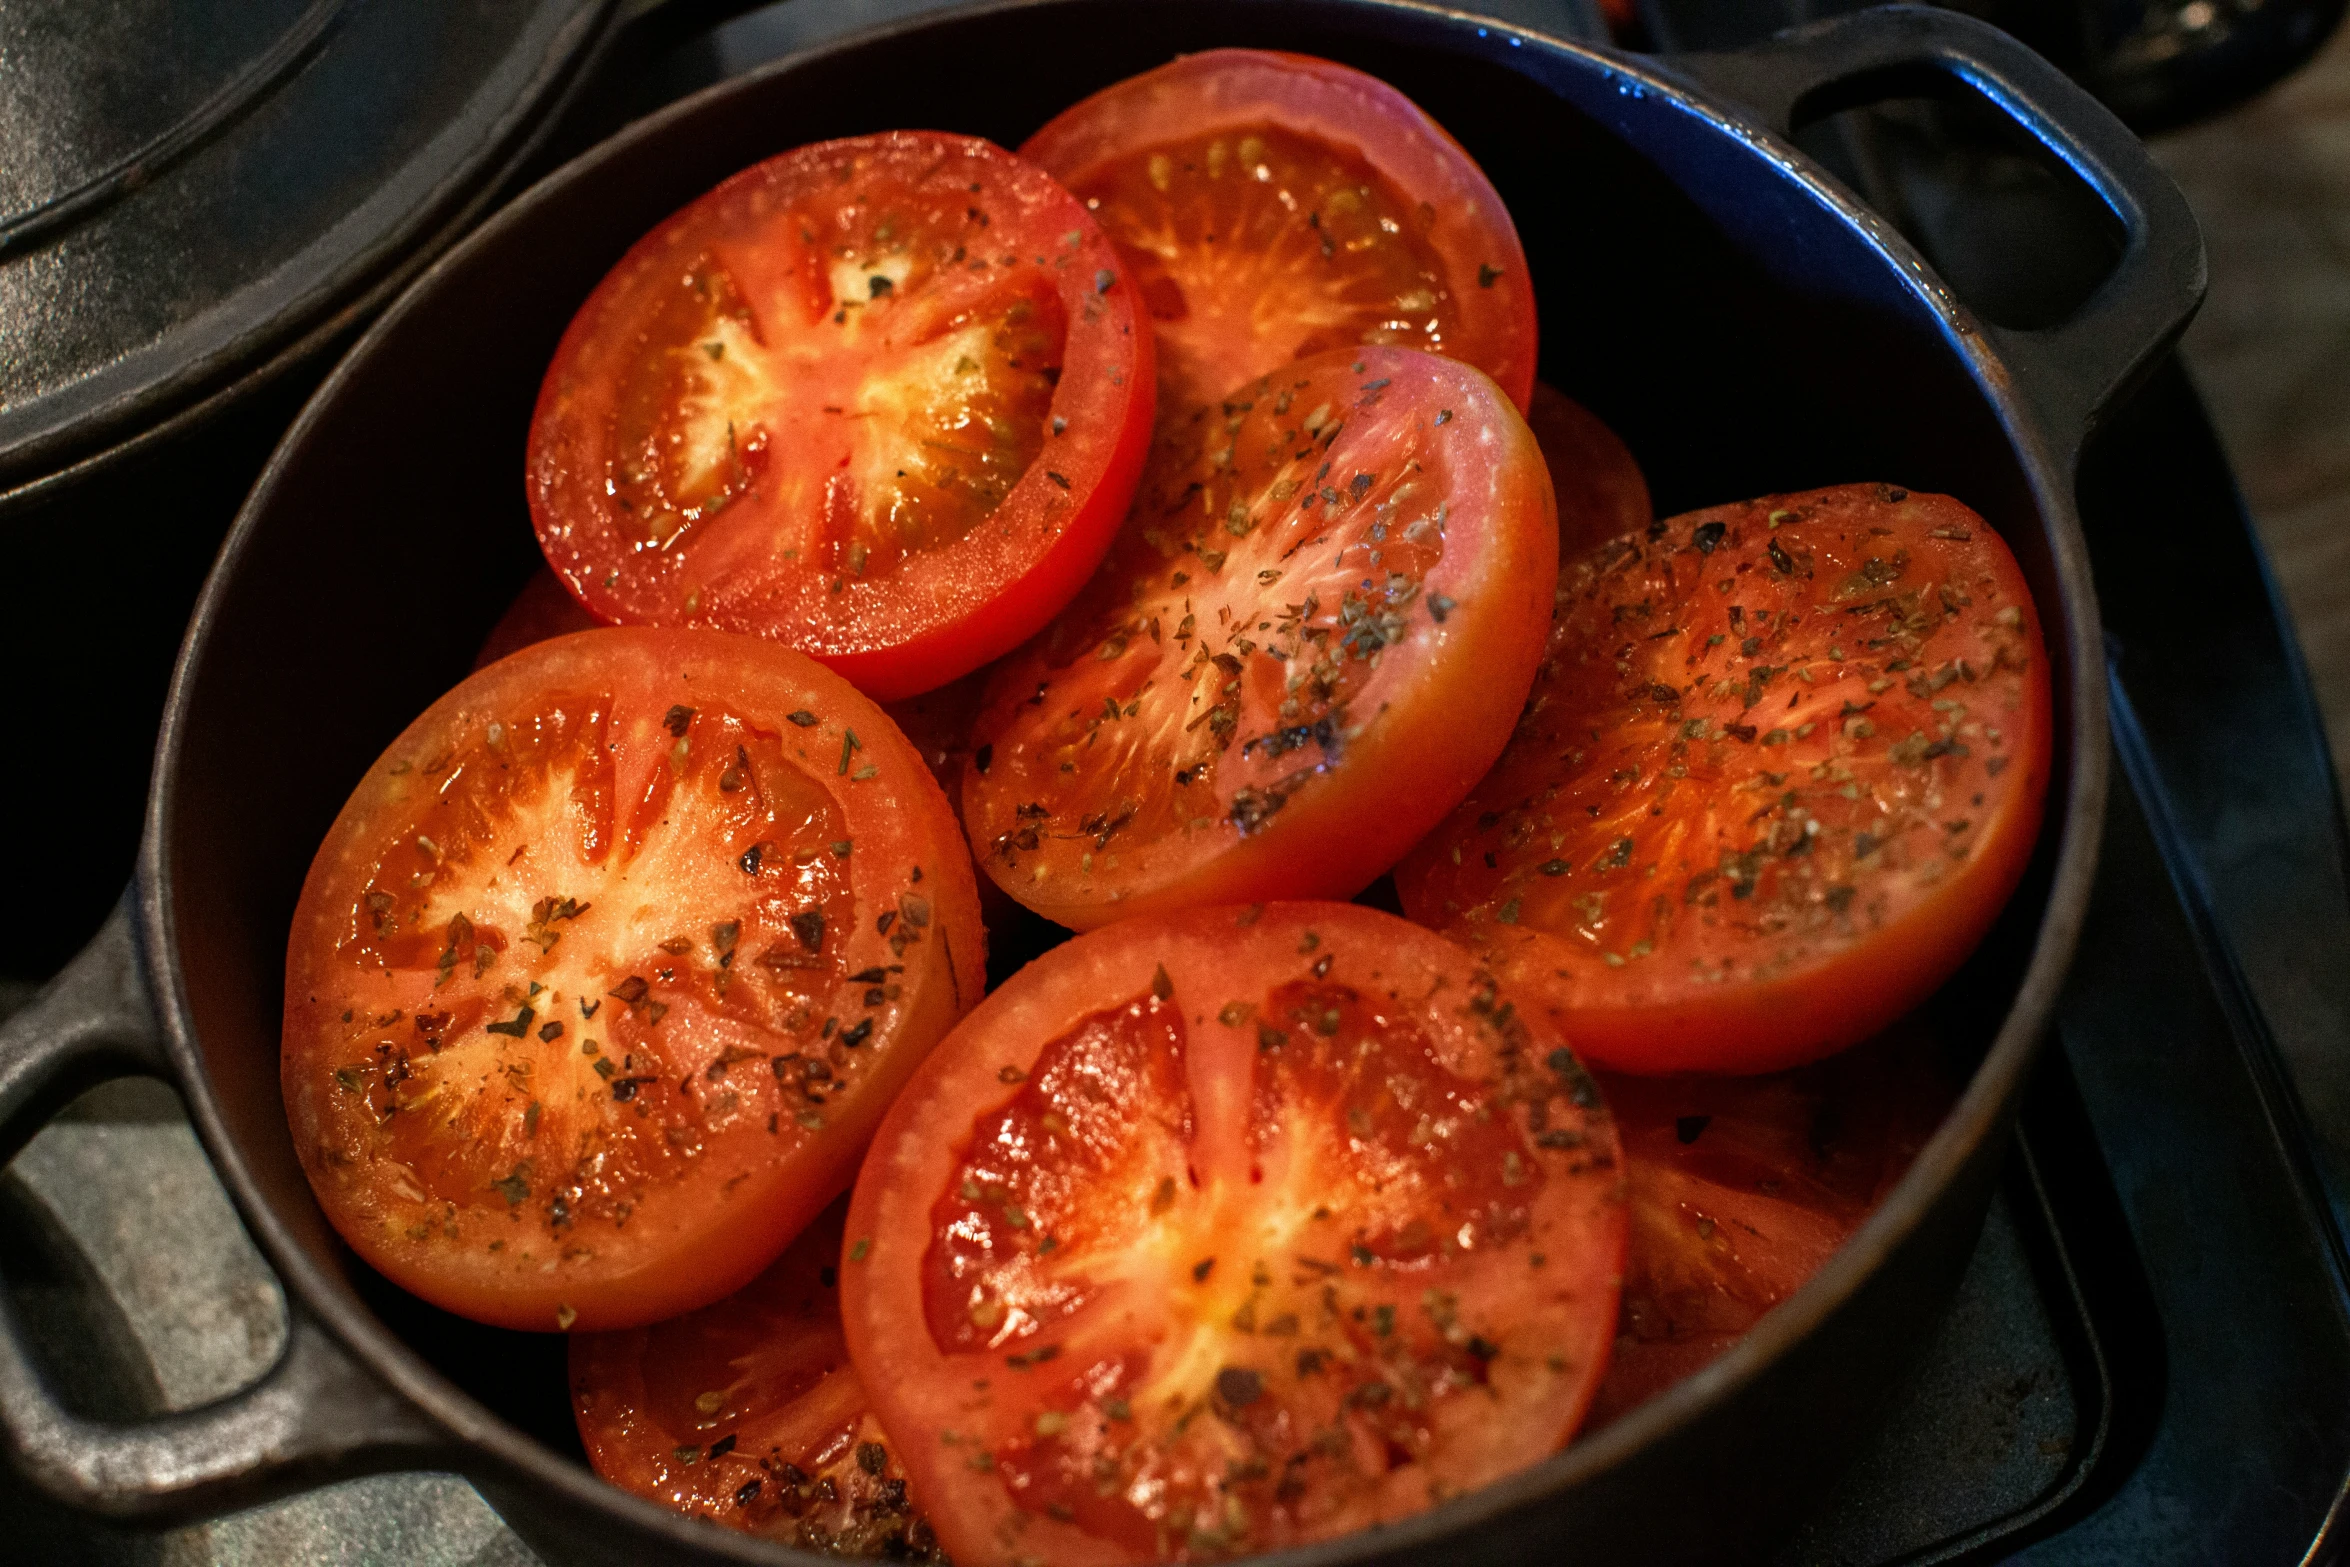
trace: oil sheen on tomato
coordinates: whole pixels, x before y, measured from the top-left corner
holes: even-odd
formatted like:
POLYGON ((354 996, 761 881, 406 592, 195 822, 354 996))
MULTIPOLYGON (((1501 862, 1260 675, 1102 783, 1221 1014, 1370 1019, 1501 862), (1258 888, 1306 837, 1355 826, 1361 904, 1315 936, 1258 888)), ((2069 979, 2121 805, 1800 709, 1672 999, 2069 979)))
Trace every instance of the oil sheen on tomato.
POLYGON ((1163 435, 1124 532, 1092 584, 1040 638, 996 668, 974 734, 979 745, 962 791, 967 830, 986 870, 1011 896, 1051 919, 1082 929, 1131 913, 1275 896, 1349 896, 1379 874, 1469 788, 1502 747, 1541 653, 1558 538, 1541 457, 1518 414, 1489 379, 1464 364, 1406 350, 1364 348, 1306 359, 1163 435))
POLYGON ((1054 950, 1009 983, 943 1046, 877 1138, 852 1207, 847 1313, 859 1360, 897 1370, 877 1405, 907 1446, 909 1473, 958 1562, 1137 1561, 1223 1557, 1315 1540, 1415 1512, 1544 1457, 1572 1432, 1604 1359, 1624 1233, 1613 1138, 1595 1087, 1551 1032, 1530 1026, 1459 951, 1391 917, 1348 905, 1291 904, 1122 923, 1054 950))
POLYGON ((873 1415, 842 1335, 837 1296, 845 1199, 820 1216, 759 1278, 720 1302, 652 1327, 572 1337, 570 1371, 575 1416, 590 1462, 610 1482, 686 1513, 811 1551, 913 1562, 943 1561, 929 1526, 912 1507, 901 1467, 873 1415))
POLYGON ((1500 198, 1469 156, 1420 109, 1388 84, 1329 61, 1262 51, 1220 50, 1189 56, 1105 90, 1049 123, 1021 149, 1064 181, 1087 205, 1131 262, 1158 341, 1161 416, 1177 418, 1288 362, 1334 348, 1374 343, 1453 356, 1487 371, 1523 409, 1530 391, 1535 354, 1534 300, 1518 238, 1500 198))
POLYGON ((1550 648, 1524 715, 1499 765, 1397 870, 1398 889, 1409 914, 1473 944, 1560 1019, 1582 1052, 1618 1071, 1761 1072, 1817 1059, 1885 1027, 1947 980, 1992 924, 2032 854, 2051 763, 2051 701, 2038 617, 2015 559, 1982 518, 1955 500, 1879 485, 1853 485, 1691 512, 1597 547, 1562 570, 1550 648))
POLYGON ((869 1131, 914 1063, 977 996, 983 959, 974 888, 954 823, 923 765, 871 703, 805 657, 753 639, 614 627, 540 643, 468 679, 409 727, 368 771, 313 862, 289 940, 282 1079, 296 1150, 330 1219, 363 1258, 400 1285, 462 1316, 538 1330, 634 1326, 707 1303, 743 1284, 846 1184, 869 1131))
POLYGON ((1931 1030, 1907 1021, 1873 1040, 1810 1066, 1757 1077, 1643 1077, 1598 1073, 1618 1126, 1629 1190, 1630 1235, 1616 1347, 1589 1424, 1600 1427, 1718 1357, 1827 1262, 1892 1189, 1937 1127, 1954 1097, 1931 1030))
POLYGON ((736 175, 640 241, 583 307, 555 356, 534 417, 528 467, 534 518, 549 561, 597 616, 614 622, 690 625, 769 636, 821 658, 882 699, 929 688, 1000 654, 1042 623, 1097 559, 1122 514, 1148 440, 1151 344, 1121 280, 1123 262, 1083 209, 1042 172, 983 140, 926 133, 897 133, 803 146, 736 175))

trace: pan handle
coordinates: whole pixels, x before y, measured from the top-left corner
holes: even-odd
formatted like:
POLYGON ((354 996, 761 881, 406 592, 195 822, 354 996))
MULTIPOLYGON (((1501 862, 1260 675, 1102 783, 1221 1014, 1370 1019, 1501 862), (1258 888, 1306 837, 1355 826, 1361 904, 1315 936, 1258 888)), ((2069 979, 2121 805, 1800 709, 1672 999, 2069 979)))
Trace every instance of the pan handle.
POLYGON ((1674 55, 1670 64, 1739 106, 1771 133, 1787 139, 1797 123, 1879 99, 1929 73, 1970 87, 2071 169, 2112 212, 2124 231, 2124 251, 2110 275, 2068 321, 2039 331, 1982 326, 2060 444, 2051 454, 2069 463, 2102 414, 2171 348, 2202 300, 2208 278, 2200 231, 2183 195, 2133 134, 2093 96, 2012 36, 1973 17, 1930 6, 1888 5, 1789 30, 1741 51, 1674 55))
MULTIPOLYGON (((206 1518, 327 1482, 394 1468, 434 1467, 448 1440, 355 1361, 288 1297, 288 1342, 277 1363, 255 1383, 209 1405, 129 1424, 92 1421, 71 1413, 46 1384, 31 1356, 4 1289, 0 1289, 0 1439, 17 1471, 56 1499, 84 1512, 157 1523, 206 1518)), ((133 926, 128 892, 93 941, 34 1000, 0 1027, 0 1163, 12 1157, 52 1115, 88 1086, 128 1074, 172 1079, 133 926)))

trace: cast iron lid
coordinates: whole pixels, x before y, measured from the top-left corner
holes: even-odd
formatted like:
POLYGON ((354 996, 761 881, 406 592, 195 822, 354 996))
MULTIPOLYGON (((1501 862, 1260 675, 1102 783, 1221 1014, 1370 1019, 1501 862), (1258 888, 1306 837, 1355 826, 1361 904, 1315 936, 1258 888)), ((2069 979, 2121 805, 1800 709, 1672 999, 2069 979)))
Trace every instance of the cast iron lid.
POLYGON ((579 71, 618 0, 79 0, 13 0, 0 18, 0 270, 0 493, 56 472, 190 409, 345 321, 453 234, 579 71))

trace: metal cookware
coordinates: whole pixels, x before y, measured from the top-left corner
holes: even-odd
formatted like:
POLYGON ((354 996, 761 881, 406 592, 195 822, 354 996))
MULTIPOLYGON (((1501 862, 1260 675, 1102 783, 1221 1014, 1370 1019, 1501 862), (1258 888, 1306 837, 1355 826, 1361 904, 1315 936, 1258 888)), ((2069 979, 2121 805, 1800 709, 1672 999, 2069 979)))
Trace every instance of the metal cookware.
POLYGON ((422 1306, 360 1266, 322 1219, 289 1145, 277 1075, 284 932, 303 872, 327 823, 380 746, 453 681, 536 559, 520 488, 524 434, 540 375, 571 312, 612 262, 655 221, 734 170, 798 142, 913 123, 1017 141, 1066 103, 1181 51, 1231 43, 1310 51, 1372 70, 1416 98, 1483 163, 1519 221, 1544 311, 1542 376, 1587 402, 1630 441, 1667 512, 1734 496, 1868 478, 1959 494, 1993 521, 2021 560, 2049 627, 2060 751, 2038 858, 1993 936, 1926 1011, 1972 1083, 1899 1188, 1823 1272, 1721 1360, 1607 1430, 1510 1480, 1390 1528, 1293 1553, 1287 1561, 1676 1560, 1748 1555, 1830 1478, 1966 1263, 2086 900, 2106 785, 2105 688, 2097 616, 2072 500, 2072 469, 2086 430, 2182 329, 2203 288, 2201 244, 2182 200, 2123 127, 2083 92, 2007 36, 1953 13, 1900 7, 1858 14, 1736 53, 1649 61, 1379 0, 1041 0, 928 18, 781 61, 632 126, 514 201, 422 276, 346 358, 290 430, 232 532, 188 632, 161 737, 140 866, 117 918, 62 978, 0 1032, 0 1150, 13 1151, 65 1097, 107 1074, 152 1073, 173 1081, 255 1239, 286 1284, 289 1348, 262 1382, 217 1404, 130 1428, 77 1419, 41 1384, 10 1321, 0 1313, 0 1415, 14 1460, 48 1490, 95 1513, 187 1518, 372 1469, 460 1470, 552 1561, 784 1562, 791 1552, 676 1516, 603 1484, 576 1459, 559 1340, 483 1329, 422 1306), (1920 92, 1971 95, 1991 105, 2109 216, 2118 261, 2069 320, 2032 331, 1979 320, 1887 225, 1792 148, 1795 126, 1853 103, 1920 92))

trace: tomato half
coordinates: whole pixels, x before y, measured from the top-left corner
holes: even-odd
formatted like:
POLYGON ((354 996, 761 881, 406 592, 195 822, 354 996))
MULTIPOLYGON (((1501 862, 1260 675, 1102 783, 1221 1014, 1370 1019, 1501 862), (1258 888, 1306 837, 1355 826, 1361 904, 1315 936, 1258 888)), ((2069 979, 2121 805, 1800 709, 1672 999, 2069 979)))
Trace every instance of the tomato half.
POLYGON ((1487 372, 1522 410, 1531 396, 1537 345, 1534 293, 1515 227, 1501 199, 1467 152, 1400 91, 1360 71, 1309 56, 1229 48, 1191 55, 1098 92, 1052 120, 1020 149, 1083 199, 1131 262, 1158 340, 1161 416, 1178 418, 1293 360, 1356 343, 1409 347, 1452 356, 1487 372))
POLYGON ((1621 534, 1646 527, 1655 516, 1644 474, 1619 436, 1593 413, 1546 383, 1536 383, 1526 416, 1542 452, 1550 475, 1559 516, 1562 559, 1569 558, 1621 534))
POLYGON ((1305 360, 1164 434, 1128 525, 1095 581, 1041 637, 996 669, 974 735, 980 745, 962 791, 966 828, 986 870, 1015 898, 1049 918, 1080 929, 1139 912, 1284 896, 1348 897, 1383 871, 1462 796, 1500 751, 1525 697, 1548 626, 1558 535, 1540 454, 1508 399, 1478 370, 1410 350, 1363 348, 1305 360))
POLYGON ((537 571, 497 622, 474 658, 473 669, 480 669, 527 646, 573 632, 594 629, 602 625, 569 592, 549 568, 537 571))
POLYGON ((1753 1078, 1599 1075, 1618 1126, 1629 1189, 1630 1241, 1614 1354, 1589 1420, 1595 1429, 1713 1360, 1814 1274, 1878 1205, 1938 1126, 1953 1096, 1924 1031, 1897 1027, 1891 1034, 1810 1066, 1753 1078))
POLYGON ((801 147, 735 175, 642 239, 601 283, 566 331, 541 391, 529 441, 527 489, 546 558, 593 613, 607 621, 702 627, 764 635, 813 654, 882 700, 938 686, 1004 652, 1041 626, 1087 576, 1117 527, 1144 457, 1152 415, 1152 345, 1115 250, 1080 204, 1044 172, 981 139, 906 131, 801 147))
POLYGON ((416 720, 370 769, 330 829, 305 881, 289 940, 281 1078, 296 1150, 329 1219, 360 1256, 400 1286, 462 1316, 525 1329, 632 1327, 711 1302, 747 1282, 848 1182, 871 1129, 916 1062, 981 993, 983 944, 969 862, 945 802, 919 759, 872 703, 803 655, 751 639, 681 631, 606 629, 543 642, 470 677, 416 720))
POLYGON ((1480 948, 1518 985, 1560 1012, 1580 1051, 1620 1071, 1761 1072, 1815 1060, 1885 1027, 1947 980, 1991 925, 2032 854, 2053 752, 2048 674, 2037 615, 2013 556, 1980 517, 1952 498, 1859 484, 1694 511, 1601 546, 1562 571, 1550 654, 1503 761, 1397 871, 1407 912, 1480 948))
POLYGON ((683 1512, 808 1549, 837 1555, 942 1561, 933 1533, 909 1502, 906 1481, 850 1361, 841 1328, 837 1279, 846 1201, 835 1203, 750 1284, 718 1303, 648 1328, 573 1336, 569 1349, 574 1413, 589 1460, 605 1480, 683 1512))
POLYGON ((1054 949, 997 990, 927 1061, 878 1133, 852 1196, 842 1302, 850 1348, 920 1501, 957 1562, 1076 1564, 1222 1556, 1318 1539, 1416 1512, 1544 1458, 1573 1431, 1603 1370, 1615 1315, 1625 1224, 1612 1130, 1594 1084, 1548 1025, 1529 1022, 1459 948, 1393 917, 1346 904, 1279 904, 1122 922, 1054 949))

